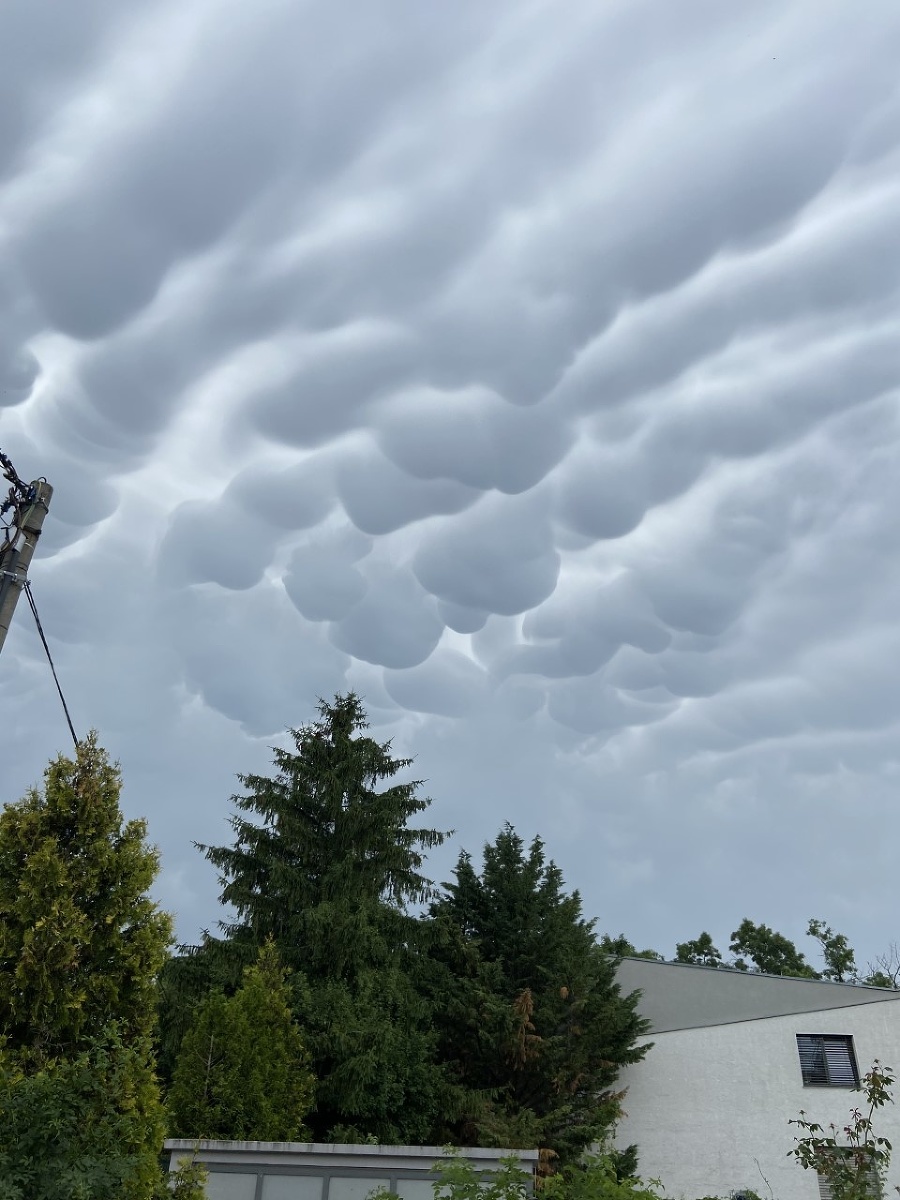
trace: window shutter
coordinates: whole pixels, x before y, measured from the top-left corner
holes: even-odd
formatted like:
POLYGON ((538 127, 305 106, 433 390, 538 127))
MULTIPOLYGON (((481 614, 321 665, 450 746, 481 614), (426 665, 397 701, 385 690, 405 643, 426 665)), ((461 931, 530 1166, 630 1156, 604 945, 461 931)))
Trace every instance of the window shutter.
POLYGON ((830 1183, 825 1176, 820 1173, 818 1175, 818 1187, 820 1200, 833 1200, 833 1195, 830 1183))
MULTIPOLYGON (((804 1085, 828 1085, 828 1072, 822 1037, 810 1035, 797 1035, 797 1041, 803 1080, 804 1085)), ((822 1200, 830 1200, 829 1196, 822 1200)))
POLYGON ((855 1087, 859 1082, 851 1044, 849 1038, 824 1037, 823 1041, 825 1058, 827 1063, 828 1081, 832 1086, 847 1087, 855 1087))
POLYGON ((852 1088, 859 1086, 859 1077, 851 1037, 834 1035, 807 1035, 797 1034, 797 1041, 804 1086, 827 1086, 852 1088))

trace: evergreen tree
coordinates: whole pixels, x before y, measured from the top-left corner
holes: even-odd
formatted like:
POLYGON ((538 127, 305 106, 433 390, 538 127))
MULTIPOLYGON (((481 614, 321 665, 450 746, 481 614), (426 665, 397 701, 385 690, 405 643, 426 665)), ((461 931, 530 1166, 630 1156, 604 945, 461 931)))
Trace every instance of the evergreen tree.
POLYGON ((312 1103, 314 1080, 308 1068, 308 1054, 290 1008, 291 994, 273 942, 266 942, 255 966, 246 969, 241 987, 230 999, 216 991, 202 1003, 182 1044, 168 1101, 171 1128, 174 1136, 274 1141, 305 1140, 303 1121, 312 1103))
POLYGON ((163 1113, 147 1045, 126 1046, 113 1025, 108 1030, 74 1057, 62 1057, 36 1071, 24 1073, 16 1055, 0 1050, 0 1200, 142 1200, 162 1194, 158 1156, 164 1136, 163 1113))
POLYGON ((590 1144, 600 1141, 618 1115, 620 1096, 613 1090, 619 1067, 642 1059, 645 1049, 634 1044, 647 1025, 636 1013, 637 995, 623 997, 615 980, 616 960, 596 944, 592 922, 583 917, 579 893, 566 894, 560 870, 545 857, 542 841, 536 837, 528 850, 509 824, 485 849, 480 875, 467 854, 460 854, 453 881, 431 909, 434 938, 431 985, 438 997, 446 997, 437 1009, 442 1052, 457 1084, 469 1094, 469 1109, 444 1131, 457 1142, 514 1146, 536 1145, 556 1153, 563 1162, 573 1162, 590 1144))
POLYGON ((155 1192, 160 1179, 158 1159, 162 1138, 162 1109, 152 1059, 155 981, 171 938, 170 918, 159 911, 149 893, 157 871, 157 853, 145 843, 146 827, 142 821, 124 822, 119 805, 121 778, 93 735, 79 745, 75 758, 58 757, 46 770, 43 785, 0 813, 0 1124, 4 1131, 2 1176, 8 1195, 36 1200, 65 1195, 145 1200, 155 1192))
POLYGON ((118 803, 122 778, 92 735, 80 744, 74 761, 61 755, 47 768, 43 791, 33 789, 22 801, 6 807, 0 816, 0 1032, 24 1062, 34 1066, 88 1046, 114 1020, 126 1042, 151 1034, 155 1018, 155 978, 165 958, 171 937, 171 919, 160 911, 148 893, 158 870, 158 854, 146 844, 146 824, 139 820, 124 822, 118 803))
POLYGON ((367 723, 360 699, 351 693, 319 706, 320 720, 291 733, 294 750, 275 750, 276 776, 241 775, 245 792, 233 799, 239 812, 233 817, 234 845, 225 847, 200 847, 220 872, 222 902, 235 910, 237 920, 223 925, 224 942, 209 941, 203 952, 210 961, 222 954, 246 961, 268 937, 273 939, 288 970, 303 975, 308 986, 294 1001, 308 1043, 317 1082, 316 1105, 309 1122, 317 1139, 351 1140, 374 1136, 384 1142, 422 1141, 446 1098, 441 1073, 433 1064, 430 1011, 409 980, 421 925, 407 908, 430 897, 431 883, 422 873, 424 852, 444 841, 444 833, 408 825, 431 802, 419 796, 419 781, 394 782, 412 763, 364 734, 367 723))

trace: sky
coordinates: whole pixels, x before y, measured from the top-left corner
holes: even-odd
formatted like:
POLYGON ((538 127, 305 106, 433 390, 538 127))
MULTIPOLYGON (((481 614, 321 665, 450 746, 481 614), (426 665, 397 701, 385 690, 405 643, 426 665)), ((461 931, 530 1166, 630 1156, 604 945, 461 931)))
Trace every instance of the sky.
MULTIPOLYGON (((364 697, 373 735, 414 758, 434 826, 456 831, 429 868, 445 880, 461 847, 476 853, 509 820, 526 840, 538 833, 599 928, 664 952, 708 929, 721 949, 745 916, 799 939, 813 915, 848 934, 864 964, 900 938, 896 869, 900 819, 900 9, 894 0, 754 0, 486 0, 253 0, 4 0, 0 9, 0 444, 23 477, 47 476, 55 492, 30 579, 78 733, 93 727, 123 770, 125 813, 145 816, 163 862, 156 892, 188 943, 219 919, 218 880, 193 843, 227 844, 237 772, 267 771, 285 730, 313 719, 317 699, 354 689, 364 697)), ((0 661, 0 786, 8 802, 32 786, 69 738, 46 660, 23 602, 0 661)))

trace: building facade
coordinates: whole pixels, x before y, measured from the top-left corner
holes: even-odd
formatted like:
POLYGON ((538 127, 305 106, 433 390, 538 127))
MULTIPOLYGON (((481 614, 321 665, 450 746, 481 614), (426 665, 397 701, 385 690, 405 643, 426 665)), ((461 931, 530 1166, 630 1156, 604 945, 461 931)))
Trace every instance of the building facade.
MULTIPOLYGON (((843 1128, 861 1098, 853 1089, 875 1060, 900 1071, 900 993, 882 989, 625 958, 617 975, 624 992, 641 990, 640 1011, 651 1023, 652 1048, 643 1061, 626 1069, 620 1076, 626 1113, 615 1135, 618 1146, 638 1143, 640 1176, 661 1179, 667 1195, 687 1200, 751 1190, 768 1200, 820 1200, 824 1193, 815 1172, 803 1170, 789 1154, 799 1130, 787 1123, 804 1109, 809 1119, 843 1128)), ((876 1132, 888 1137, 899 1150, 888 1177, 887 1189, 900 1182, 900 1105, 892 1105, 875 1115, 876 1132)))

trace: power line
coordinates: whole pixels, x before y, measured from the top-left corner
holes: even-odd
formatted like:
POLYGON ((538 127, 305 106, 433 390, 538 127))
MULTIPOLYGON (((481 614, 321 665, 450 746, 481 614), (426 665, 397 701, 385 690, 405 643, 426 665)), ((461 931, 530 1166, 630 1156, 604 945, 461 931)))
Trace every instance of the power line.
POLYGON ((47 640, 41 623, 33 596, 30 581, 26 580, 22 586, 35 620, 36 626, 48 660, 69 728, 76 750, 79 746, 79 741, 76 735, 67 704, 60 684, 47 640))

